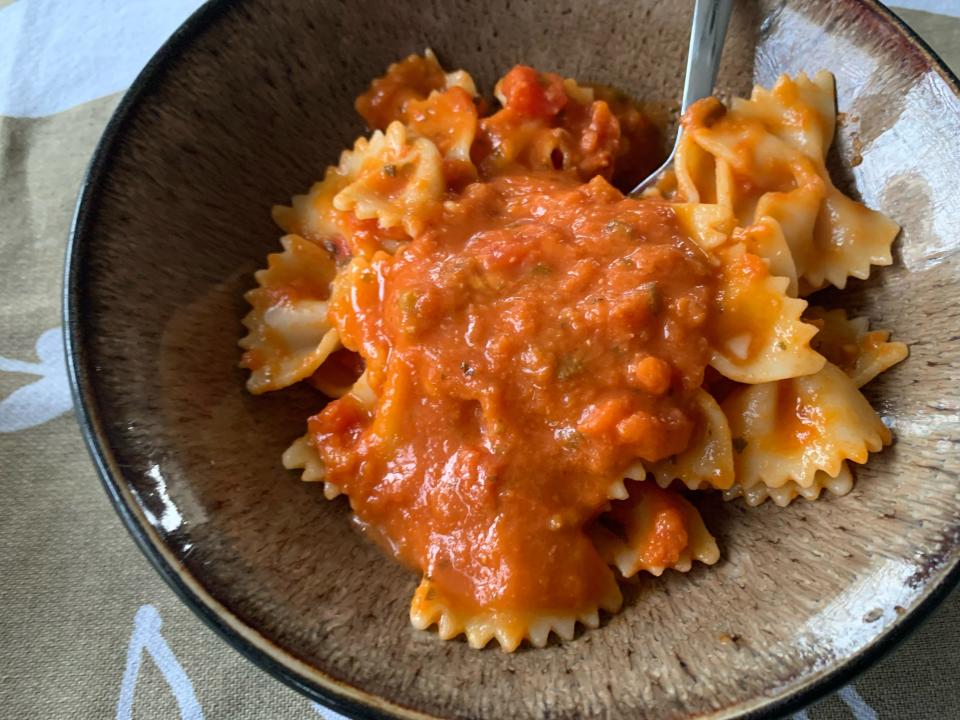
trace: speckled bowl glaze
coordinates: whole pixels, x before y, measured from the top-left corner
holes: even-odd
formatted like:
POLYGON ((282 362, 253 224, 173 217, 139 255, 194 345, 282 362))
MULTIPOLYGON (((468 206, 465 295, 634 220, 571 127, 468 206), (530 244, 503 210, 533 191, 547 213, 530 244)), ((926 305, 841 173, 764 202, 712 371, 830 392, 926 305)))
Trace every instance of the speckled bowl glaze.
POLYGON ((106 489, 140 547, 181 597, 232 645, 280 679, 342 712, 359 717, 614 718, 770 717, 794 710, 850 678, 901 637, 949 591, 960 574, 960 309, 960 246, 956 191, 960 181, 960 102, 957 80, 878 3, 820 0, 741 2, 735 13, 719 83, 725 93, 747 93, 752 82, 771 83, 779 73, 833 69, 843 116, 832 167, 841 186, 899 221, 905 228, 895 247, 896 264, 849 288, 841 302, 911 345, 911 357, 868 387, 867 394, 896 433, 897 443, 858 471, 857 488, 847 497, 752 509, 706 496, 701 507, 725 554, 719 565, 629 584, 625 610, 573 641, 509 655, 492 648, 481 652, 409 627, 407 605, 417 580, 352 530, 345 501, 326 502, 320 489, 283 470, 278 457, 318 406, 317 394, 296 389, 255 398, 246 394, 237 361, 244 292, 280 234, 270 219, 270 206, 306 188, 363 129, 351 101, 388 63, 430 45, 448 66, 468 68, 488 92, 498 74, 520 61, 582 79, 612 83, 642 98, 667 104, 679 95, 691 2, 554 0, 477 2, 226 0, 203 7, 161 50, 120 105, 98 149, 81 195, 68 256, 65 311, 70 364, 82 424, 106 489))

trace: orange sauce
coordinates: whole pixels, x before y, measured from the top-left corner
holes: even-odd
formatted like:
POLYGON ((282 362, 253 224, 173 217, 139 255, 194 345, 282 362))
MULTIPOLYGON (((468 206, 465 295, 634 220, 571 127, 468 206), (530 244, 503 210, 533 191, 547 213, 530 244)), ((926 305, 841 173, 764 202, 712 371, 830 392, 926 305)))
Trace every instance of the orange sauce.
POLYGON ((434 58, 412 55, 407 58, 390 66, 386 75, 373 81, 369 90, 357 98, 355 105, 357 111, 366 122, 370 128, 384 130, 391 121, 403 118, 407 105, 412 100, 422 100, 428 97, 432 91, 444 89, 445 83, 445 74, 434 58))
POLYGON ((631 503, 613 502, 608 518, 618 526, 618 533, 629 541, 644 566, 669 567, 678 561, 689 540, 684 507, 678 495, 667 490, 662 489, 653 482, 643 482, 632 488, 631 493, 643 501, 635 504, 631 503), (642 516, 638 519, 636 508, 640 508, 642 516))
MULTIPOLYGON (((371 408, 347 394, 309 420, 310 442, 324 460, 328 478, 345 492, 362 526, 404 563, 423 572, 450 603, 463 610, 577 612, 593 606, 612 576, 583 529, 607 507, 609 488, 637 458, 652 462, 684 450, 695 422, 689 397, 702 382, 709 351, 704 330, 713 317, 713 270, 699 248, 683 232, 669 204, 625 198, 600 176, 583 185, 573 169, 501 174, 471 185, 444 205, 442 217, 395 254, 367 254, 331 300, 330 318, 347 347, 359 349, 377 399, 371 408)), ((663 502, 646 552, 654 559, 669 561, 687 541, 677 531, 676 509, 663 502)), ((547 87, 539 101, 520 103, 526 112, 550 113, 559 102, 547 87)))
POLYGON ((779 382, 777 386, 777 408, 776 423, 780 431, 777 436, 780 440, 784 454, 795 452, 812 445, 820 439, 825 424, 821 405, 805 402, 798 392, 793 378, 779 382))
POLYGON ((516 171, 517 166, 537 170, 558 169, 574 171, 582 181, 599 175, 618 184, 624 190, 632 189, 637 172, 645 175, 657 166, 662 155, 659 131, 640 110, 623 95, 601 87, 579 89, 576 97, 568 95, 562 77, 551 73, 538 73, 530 67, 517 65, 497 84, 504 104, 496 113, 481 119, 472 157, 484 176, 516 171))

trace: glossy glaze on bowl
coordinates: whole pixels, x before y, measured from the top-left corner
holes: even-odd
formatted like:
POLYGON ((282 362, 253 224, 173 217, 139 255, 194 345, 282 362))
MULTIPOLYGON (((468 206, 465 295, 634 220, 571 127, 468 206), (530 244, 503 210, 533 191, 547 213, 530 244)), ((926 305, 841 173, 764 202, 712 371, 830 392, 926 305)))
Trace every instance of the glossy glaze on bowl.
POLYGON ((677 718, 784 713, 848 677, 901 634, 956 581, 960 559, 960 309, 960 262, 955 189, 960 182, 960 100, 955 82, 879 8, 850 1, 742 2, 735 13, 719 85, 724 93, 748 93, 752 81, 769 85, 780 72, 834 70, 843 117, 832 164, 839 185, 903 224, 895 265, 826 298, 866 315, 911 346, 911 357, 865 390, 897 435, 896 445, 857 471, 858 485, 848 497, 752 509, 708 497, 700 505, 725 554, 719 566, 629 584, 625 611, 571 642, 506 655, 492 648, 481 653, 409 627, 406 608, 417 579, 381 554, 350 527, 346 501, 326 502, 319 486, 304 485, 279 465, 279 455, 323 401, 312 391, 297 389, 255 398, 245 393, 236 344, 251 274, 278 245, 268 208, 304 190, 362 129, 351 102, 390 62, 431 45, 448 67, 466 67, 488 92, 494 79, 516 62, 617 86, 653 102, 672 103, 679 94, 689 15, 688 3, 630 2, 314 2, 252 0, 205 7, 165 48, 140 79, 109 128, 81 198, 69 260, 66 311, 73 374, 89 438, 107 488, 135 537, 174 588, 234 645, 286 681, 347 712, 480 718, 677 718))

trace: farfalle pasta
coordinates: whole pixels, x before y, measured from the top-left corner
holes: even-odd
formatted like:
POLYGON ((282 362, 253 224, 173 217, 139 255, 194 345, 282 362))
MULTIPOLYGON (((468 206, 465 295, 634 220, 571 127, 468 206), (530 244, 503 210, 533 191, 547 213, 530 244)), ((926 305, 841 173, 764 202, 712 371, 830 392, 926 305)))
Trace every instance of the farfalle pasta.
MULTIPOLYGON (((658 484, 665 488, 676 480, 691 490, 711 488, 721 490, 728 490, 735 483, 732 436, 726 416, 714 397, 702 388, 695 394, 693 401, 697 414, 694 431, 687 446, 682 452, 655 463, 649 469, 658 484)), ((646 476, 640 475, 637 479, 642 480, 646 476)))
POLYGON ((848 318, 845 309, 826 310, 820 307, 810 307, 805 314, 806 320, 819 328, 813 342, 815 349, 844 371, 858 389, 878 375, 906 358, 908 354, 907 346, 900 342, 890 342, 888 331, 880 330, 870 331, 867 318, 848 318))
POLYGON ((281 239, 283 252, 270 255, 267 268, 255 274, 259 286, 244 296, 253 308, 243 321, 249 332, 239 343, 245 350, 240 366, 252 370, 246 386, 254 394, 287 387, 310 376, 339 345, 339 339, 327 316, 330 287, 337 270, 333 261, 324 249, 296 235, 288 235, 281 239))
POLYGON ((685 151, 678 160, 677 174, 683 196, 712 192, 718 203, 730 208, 744 227, 766 216, 780 223, 797 272, 806 289, 814 290, 830 284, 842 289, 850 276, 865 280, 872 266, 892 264, 890 248, 900 229, 895 222, 842 194, 833 184, 826 169, 826 156, 835 127, 834 84, 832 75, 822 70, 811 79, 801 73, 795 78, 781 77, 772 89, 755 88, 750 99, 736 99, 727 110, 715 98, 702 101, 685 116, 685 151))
POLYGON ((785 77, 725 107, 713 97, 696 103, 682 119, 683 135, 671 174, 641 199, 623 194, 662 161, 662 136, 640 106, 616 90, 517 65, 483 98, 467 71, 446 72, 431 52, 394 63, 355 103, 372 134, 357 140, 308 192, 272 212, 286 234, 250 292, 241 365, 250 370, 248 389, 257 394, 304 382, 318 390, 316 411, 282 457, 283 466, 322 486, 327 499, 345 497, 362 531, 422 577, 409 609, 412 625, 482 648, 495 639, 503 650, 573 638, 578 623, 591 629, 624 604, 617 579, 713 565, 721 551, 695 505, 706 491, 755 505, 845 494, 854 484, 850 468, 892 441, 890 432, 858 388, 908 355, 906 347, 843 311, 811 307, 802 295, 830 283, 839 288, 889 262, 897 224, 838 192, 824 165, 836 125, 832 75, 785 77))
POLYGON ((779 487, 790 481, 803 488, 812 486, 819 471, 836 478, 845 460, 864 464, 870 452, 878 452, 892 441, 890 432, 850 378, 832 363, 825 363, 821 370, 812 374, 769 383, 762 383, 737 388, 724 400, 722 407, 738 450, 735 454, 735 475, 739 484, 745 489, 758 484, 779 487))
POLYGON ((592 542, 606 562, 618 569, 623 577, 631 577, 642 571, 659 577, 667 568, 686 572, 690 570, 694 560, 710 565, 719 561, 719 549, 695 507, 681 495, 659 487, 654 483, 644 482, 634 486, 626 499, 614 502, 589 531, 592 542))

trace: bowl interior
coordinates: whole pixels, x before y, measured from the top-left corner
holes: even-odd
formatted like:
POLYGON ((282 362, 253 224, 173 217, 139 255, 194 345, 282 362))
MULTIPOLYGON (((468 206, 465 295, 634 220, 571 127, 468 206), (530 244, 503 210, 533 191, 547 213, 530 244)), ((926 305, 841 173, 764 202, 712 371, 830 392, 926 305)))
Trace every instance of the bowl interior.
POLYGON ((338 696, 393 712, 463 717, 596 717, 669 718, 757 711, 825 682, 844 661, 865 657, 957 568, 960 531, 960 419, 956 387, 960 374, 960 268, 953 189, 960 181, 960 101, 952 85, 879 9, 852 1, 738 2, 721 73, 722 92, 743 94, 783 73, 829 68, 836 74, 842 121, 832 162, 837 183, 902 223, 895 264, 827 299, 866 316, 911 346, 911 358, 867 387, 866 393, 896 434, 896 445, 857 470, 857 486, 849 496, 754 509, 705 496, 700 506, 725 555, 719 566, 629 584, 625 611, 572 641, 508 655, 492 649, 481 652, 409 628, 406 609, 417 579, 389 560, 351 528, 345 500, 331 501, 279 465, 280 454, 324 400, 311 391, 296 389, 254 398, 245 393, 236 344, 252 273, 279 244, 269 207, 305 190, 363 129, 351 102, 391 62, 430 45, 446 66, 467 68, 488 93, 498 75, 517 62, 619 87, 638 97, 670 106, 679 95, 689 18, 688 3, 632 2, 332 2, 246 0, 205 9, 191 34, 159 66, 117 123, 79 213, 67 299, 78 383, 116 492, 187 591, 268 657, 278 671, 327 697, 338 696))

